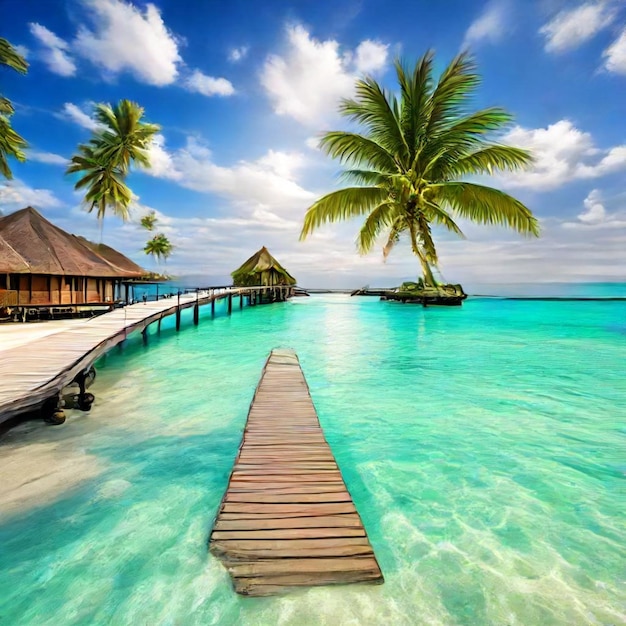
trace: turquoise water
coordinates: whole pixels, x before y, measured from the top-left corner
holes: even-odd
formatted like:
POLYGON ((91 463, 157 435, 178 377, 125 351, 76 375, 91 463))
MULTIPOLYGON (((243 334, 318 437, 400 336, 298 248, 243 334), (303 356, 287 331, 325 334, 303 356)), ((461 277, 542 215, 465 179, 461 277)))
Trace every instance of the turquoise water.
POLYGON ((427 308, 335 295, 304 298, 209 319, 206 310, 197 329, 186 316, 181 334, 167 328, 145 348, 138 339, 108 354, 92 389, 98 398, 90 415, 75 413, 64 427, 19 429, 4 439, 16 448, 52 441, 58 458, 86 457, 91 470, 82 482, 72 483, 37 506, 28 505, 0 518, 0 624, 231 625, 349 625, 408 624, 527 626, 626 623, 625 551, 626 403, 626 302, 537 302, 470 299, 460 308, 427 308), (317 588, 275 598, 240 598, 231 590, 228 574, 205 546, 236 453, 250 400, 268 352, 276 346, 292 346, 298 353, 328 439, 368 531, 386 580, 385 585, 317 588))

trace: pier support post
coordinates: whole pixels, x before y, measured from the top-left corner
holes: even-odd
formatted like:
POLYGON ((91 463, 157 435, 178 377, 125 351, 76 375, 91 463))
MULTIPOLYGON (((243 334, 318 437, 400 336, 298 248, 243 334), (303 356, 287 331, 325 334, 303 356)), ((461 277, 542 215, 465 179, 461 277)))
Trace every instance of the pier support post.
POLYGON ((88 379, 95 380, 95 370, 92 368, 78 375, 75 381, 79 384, 78 404, 77 408, 83 411, 90 411, 92 403, 94 402, 95 398, 93 394, 86 392, 86 384, 88 379))
POLYGON ((229 315, 232 314, 232 293, 229 293, 228 298, 228 313, 229 315))
POLYGON ((240 310, 243 309, 244 303, 244 296, 243 291, 241 294, 240 292, 240 297, 239 306, 240 310))
POLYGON ((158 320, 157 327, 157 331, 160 335, 161 329, 161 324, 162 318, 160 318, 158 320))
POLYGON ((41 409, 41 414, 44 421, 49 424, 54 425, 59 425, 65 423, 66 417, 63 408, 63 401, 60 394, 46 400, 41 409))
POLYGON ((180 306, 177 306, 176 313, 176 331, 178 331, 180 330, 181 318, 181 311, 180 306))
POLYGON ((199 305, 196 301, 196 304, 194 305, 193 316, 193 322, 196 327, 199 323, 199 305))
POLYGON ((144 345, 147 345, 148 343, 148 328, 147 326, 141 331, 142 335, 142 340, 144 345))
POLYGON ((215 296, 213 295, 211 302, 211 316, 214 317, 215 315, 215 296))

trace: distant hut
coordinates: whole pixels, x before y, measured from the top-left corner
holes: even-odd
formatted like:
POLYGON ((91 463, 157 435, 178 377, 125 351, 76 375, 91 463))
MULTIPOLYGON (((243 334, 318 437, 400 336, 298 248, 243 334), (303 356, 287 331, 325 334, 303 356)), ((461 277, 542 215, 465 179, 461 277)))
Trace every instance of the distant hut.
POLYGON ((95 244, 66 232, 51 223, 31 206, 0 218, 0 307, 36 305, 67 305, 97 302, 110 302, 120 295, 122 282, 129 279, 139 278, 145 273, 142 268, 117 251, 102 244, 95 244))
POLYGON ((265 247, 263 247, 253 255, 231 274, 234 286, 288 286, 296 284, 296 280, 269 252, 265 247))

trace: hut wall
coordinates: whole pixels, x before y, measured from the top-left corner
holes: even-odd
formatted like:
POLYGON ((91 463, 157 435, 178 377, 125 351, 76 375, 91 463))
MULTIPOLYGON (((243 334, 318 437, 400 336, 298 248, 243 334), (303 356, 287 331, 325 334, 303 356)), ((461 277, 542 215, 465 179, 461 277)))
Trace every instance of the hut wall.
POLYGON ((109 279, 105 281, 104 296, 103 300, 107 302, 112 302, 114 299, 114 288, 113 281, 109 279))
POLYGON ((95 278, 87 278, 87 302, 101 302, 101 296, 98 289, 99 280, 95 278))
POLYGON ((50 302, 53 304, 60 304, 61 301, 60 296, 60 290, 62 285, 63 277, 59 276, 50 276, 50 302))
POLYGON ((61 277, 61 300, 60 304, 73 304, 72 282, 72 278, 67 276, 61 277))
POLYGON ((48 277, 43 275, 32 275, 31 295, 29 304, 49 304, 48 277))

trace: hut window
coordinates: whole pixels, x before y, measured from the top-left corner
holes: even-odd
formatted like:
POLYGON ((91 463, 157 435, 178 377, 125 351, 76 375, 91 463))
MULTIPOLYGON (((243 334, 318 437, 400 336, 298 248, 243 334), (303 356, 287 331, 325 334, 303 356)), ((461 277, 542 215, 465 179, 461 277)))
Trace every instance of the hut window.
POLYGON ((6 274, 0 274, 0 289, 8 289, 8 278, 6 274))

